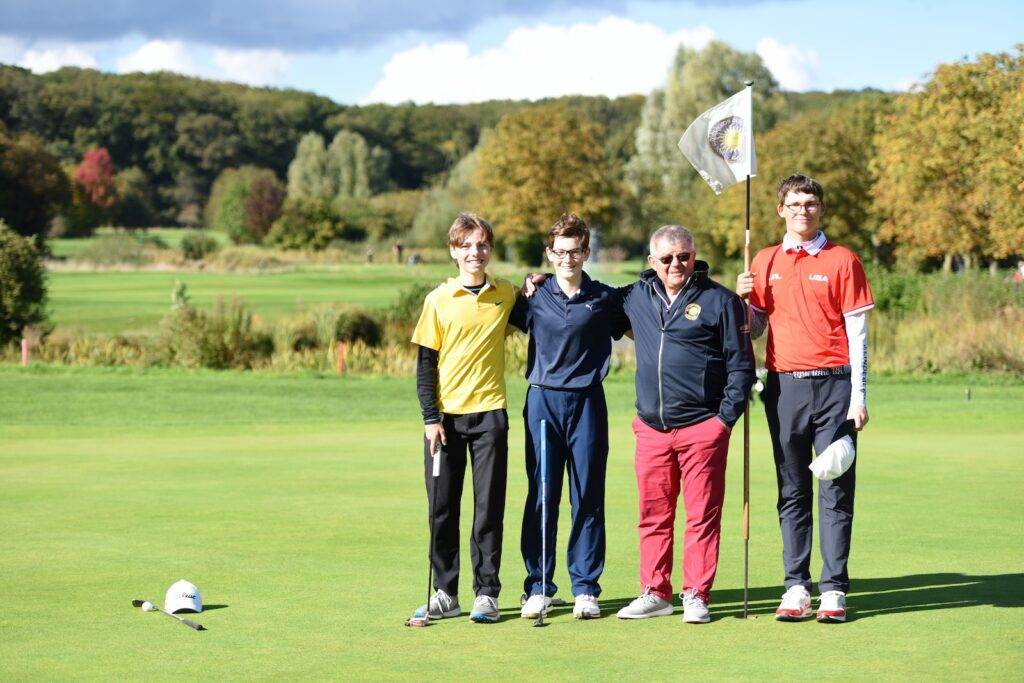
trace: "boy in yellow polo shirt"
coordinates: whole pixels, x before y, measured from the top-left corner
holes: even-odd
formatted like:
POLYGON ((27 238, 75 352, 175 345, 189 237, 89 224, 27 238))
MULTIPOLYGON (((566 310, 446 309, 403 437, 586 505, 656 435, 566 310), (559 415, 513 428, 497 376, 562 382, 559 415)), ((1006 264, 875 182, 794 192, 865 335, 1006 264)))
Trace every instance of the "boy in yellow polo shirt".
POLYGON ((475 599, 470 619, 484 624, 498 621, 499 576, 506 488, 508 419, 504 375, 504 344, 509 316, 518 293, 511 283, 489 277, 486 272, 493 247, 493 228, 478 215, 459 214, 449 231, 450 254, 457 264, 460 273, 429 293, 411 340, 419 346, 417 390, 425 425, 424 451, 428 501, 434 525, 431 553, 435 594, 415 614, 436 619, 461 615, 458 599, 460 505, 468 453, 473 472, 474 510, 471 543, 475 599), (431 499, 432 455, 439 442, 441 446, 441 474, 436 482, 436 499, 431 499))

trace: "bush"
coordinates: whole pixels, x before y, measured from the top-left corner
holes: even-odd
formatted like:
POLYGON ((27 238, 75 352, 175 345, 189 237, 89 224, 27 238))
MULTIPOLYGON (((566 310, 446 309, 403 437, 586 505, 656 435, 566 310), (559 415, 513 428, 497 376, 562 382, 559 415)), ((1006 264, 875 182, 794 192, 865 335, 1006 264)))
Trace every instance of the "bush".
POLYGON ((274 223, 267 236, 266 242, 287 249, 308 249, 321 250, 325 248, 335 239, 344 239, 343 226, 326 200, 295 200, 289 199, 285 204, 282 214, 274 223))
POLYGON ((20 338, 26 326, 44 324, 47 319, 45 307, 46 295, 45 276, 39 251, 31 238, 19 236, 0 219, 0 346, 4 346, 20 338))
POLYGON ((218 251, 220 246, 216 239, 205 233, 196 231, 187 233, 181 240, 180 247, 183 257, 189 260, 201 260, 218 251))
POLYGON ((238 168, 228 168, 221 172, 212 187, 204 215, 208 227, 226 233, 234 244, 259 243, 263 241, 275 220, 280 216, 285 189, 272 170, 250 166, 238 168))
POLYGON ((162 321, 158 349, 165 364, 191 368, 234 369, 250 369, 273 354, 273 341, 270 335, 254 328, 252 316, 243 303, 236 298, 226 305, 221 298, 216 300, 212 311, 205 312, 188 303, 186 295, 182 291, 171 313, 162 321))
POLYGON ((383 335, 383 327, 379 321, 367 312, 357 310, 342 312, 338 317, 335 324, 334 337, 335 341, 350 343, 358 341, 372 347, 380 346, 383 335))

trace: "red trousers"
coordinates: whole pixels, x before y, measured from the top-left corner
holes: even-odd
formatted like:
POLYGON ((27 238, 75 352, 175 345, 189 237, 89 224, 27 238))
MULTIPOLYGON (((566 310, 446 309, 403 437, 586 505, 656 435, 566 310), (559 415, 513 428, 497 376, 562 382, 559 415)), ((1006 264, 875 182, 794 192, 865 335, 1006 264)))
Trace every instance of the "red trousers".
POLYGON ((699 423, 663 432, 653 429, 637 418, 633 421, 636 444, 635 464, 639 497, 640 585, 669 602, 672 595, 671 574, 673 562, 673 530, 681 482, 686 515, 683 572, 683 592, 693 591, 706 602, 717 570, 726 463, 730 431, 716 416, 699 423))

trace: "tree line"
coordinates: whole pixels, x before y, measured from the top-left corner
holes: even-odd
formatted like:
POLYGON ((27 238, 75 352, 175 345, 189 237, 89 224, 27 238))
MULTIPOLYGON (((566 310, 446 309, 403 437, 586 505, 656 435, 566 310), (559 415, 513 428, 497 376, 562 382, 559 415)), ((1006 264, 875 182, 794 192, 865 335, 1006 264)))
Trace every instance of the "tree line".
POLYGON ((760 57, 714 41, 700 51, 680 47, 662 86, 644 97, 568 97, 536 102, 495 101, 469 105, 342 106, 313 94, 205 81, 166 73, 118 76, 71 68, 40 76, 15 67, 0 67, 0 215, 21 234, 81 234, 104 222, 125 226, 204 225, 225 231, 236 242, 264 243, 286 248, 322 248, 338 241, 398 239, 424 245, 441 243, 454 212, 470 209, 488 216, 497 226, 506 255, 528 261, 539 259, 538 236, 563 212, 575 210, 601 229, 603 243, 625 254, 642 252, 644 238, 657 224, 680 223, 695 228, 703 252, 715 260, 741 254, 743 190, 713 195, 675 147, 680 134, 698 114, 754 81, 758 175, 752 183, 752 225, 757 247, 778 239, 775 188, 778 179, 798 170, 819 178, 827 188, 827 232, 879 264, 917 269, 995 264, 1019 254, 1024 237, 1024 210, 1015 197, 1024 186, 1024 54, 1021 49, 938 66, 926 81, 905 94, 871 91, 796 94, 781 91, 760 57))

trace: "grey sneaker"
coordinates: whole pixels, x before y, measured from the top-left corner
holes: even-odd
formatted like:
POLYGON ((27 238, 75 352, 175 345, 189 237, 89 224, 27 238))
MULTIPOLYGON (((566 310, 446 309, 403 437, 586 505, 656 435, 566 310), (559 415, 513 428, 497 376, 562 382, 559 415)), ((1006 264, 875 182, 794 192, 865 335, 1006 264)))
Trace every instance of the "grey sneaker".
POLYGON ((628 605, 617 612, 617 617, 621 619, 640 619, 661 616, 667 616, 672 614, 674 609, 671 603, 666 601, 654 594, 648 589, 642 594, 628 605))
POLYGON ((551 611, 553 600, 549 597, 542 597, 539 593, 531 596, 523 603, 521 610, 521 617, 525 619, 535 619, 539 617, 542 609, 545 616, 551 611))
POLYGON ((680 595, 684 607, 683 620, 686 623, 708 623, 710 620, 710 614, 706 603, 698 596, 693 592, 687 592, 680 595))
POLYGON ((498 608, 497 599, 486 595, 480 595, 476 597, 470 616, 471 620, 478 623, 495 623, 499 621, 500 615, 498 608))
POLYGON ((577 619, 593 619, 600 618, 601 614, 598 601, 595 596, 588 594, 583 594, 575 597, 575 602, 573 610, 573 616, 577 619))
MULTIPOLYGON (((458 616, 462 613, 456 596, 449 596, 445 591, 438 589, 429 601, 429 619, 439 619, 458 616)), ((414 617, 418 618, 422 618, 427 615, 428 609, 428 605, 423 605, 415 611, 414 617)))

